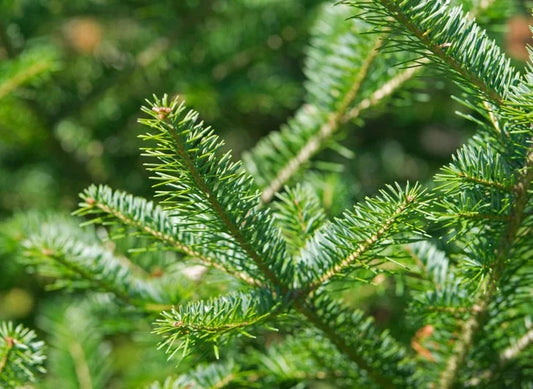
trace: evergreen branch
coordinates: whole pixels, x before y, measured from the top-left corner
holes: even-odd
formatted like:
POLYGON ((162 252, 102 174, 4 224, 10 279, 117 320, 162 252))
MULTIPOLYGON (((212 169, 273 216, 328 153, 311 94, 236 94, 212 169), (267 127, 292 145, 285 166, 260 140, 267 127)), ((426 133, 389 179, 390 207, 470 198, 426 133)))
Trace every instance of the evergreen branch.
POLYGON ((438 249, 436 246, 427 241, 420 241, 404 247, 410 257, 413 258, 423 277, 430 280, 436 290, 440 290, 445 285, 446 281, 449 277, 449 269, 450 263, 449 259, 443 251, 438 249))
POLYGON ((219 362, 207 364, 201 364, 191 371, 174 378, 167 378, 162 384, 158 383, 153 383, 148 389, 178 389, 191 388, 214 389, 220 389, 225 387, 239 379, 241 374, 238 370, 238 366, 232 361, 227 362, 219 362))
POLYGON ((87 287, 89 283, 105 291, 110 292, 126 303, 147 311, 160 311, 168 306, 160 303, 162 299, 161 292, 154 284, 133 275, 128 264, 108 251, 94 243, 90 243, 77 240, 70 231, 63 230, 66 226, 50 224, 42 227, 38 237, 34 232, 24 243, 26 250, 26 265, 35 266, 40 273, 45 276, 55 278, 54 288, 73 287, 87 287))
POLYGON ((386 33, 381 36, 367 34, 369 26, 366 22, 359 20, 346 21, 348 8, 347 7, 325 7, 313 33, 311 44, 307 54, 305 72, 308 79, 306 86, 307 95, 303 106, 281 131, 272 133, 266 138, 260 141, 252 151, 244 156, 247 167, 254 175, 259 186, 263 188, 262 201, 269 202, 280 188, 309 161, 314 154, 334 143, 333 138, 339 131, 343 123, 354 118, 354 107, 363 101, 359 109, 368 108, 369 101, 373 104, 390 93, 394 84, 389 84, 386 93, 372 93, 378 90, 398 73, 391 63, 406 60, 410 53, 396 53, 384 57, 377 54, 386 33))
MULTIPOLYGON (((207 230, 206 243, 211 244, 222 239, 235 246, 235 251, 251 259, 256 268, 250 266, 243 256, 232 258, 236 266, 241 266, 250 276, 266 280, 277 287, 281 286, 281 282, 273 268, 280 268, 285 255, 284 245, 273 228, 269 209, 258 209, 259 201, 257 192, 252 189, 253 180, 243 169, 240 163, 232 163, 230 153, 218 155, 222 144, 209 128, 204 128, 202 123, 197 123, 198 114, 192 111, 186 114, 184 104, 179 105, 175 100, 169 107, 166 95, 162 100, 156 99, 151 109, 143 108, 144 112, 149 114, 155 119, 145 119, 140 122, 158 130, 159 134, 153 135, 149 134, 142 138, 158 142, 156 149, 146 149, 146 155, 157 157, 161 162, 152 167, 164 184, 174 187, 177 191, 165 191, 160 194, 167 196, 165 202, 194 220, 196 215, 198 224, 203 224, 207 230), (257 250, 268 246, 268 254, 257 250), (233 193, 241 193, 237 200, 233 193)), ((226 249, 222 254, 228 255, 226 249)))
POLYGON ((447 166, 435 177, 435 181, 442 183, 439 189, 444 189, 445 194, 449 194, 460 185, 469 184, 485 186, 490 190, 495 190, 506 194, 513 192, 513 184, 510 172, 513 170, 504 157, 489 147, 481 145, 475 144, 475 138, 473 144, 464 146, 456 154, 452 156, 452 162, 447 166))
POLYGON ((363 111, 375 106, 386 98, 390 96, 400 87, 412 78, 423 69, 422 65, 429 63, 430 61, 423 58, 417 62, 419 66, 415 67, 409 67, 385 83, 378 89, 373 92, 369 97, 364 99, 343 116, 343 123, 358 118, 363 111))
POLYGON ((180 225, 187 225, 186 221, 176 217, 172 217, 169 213, 153 203, 142 198, 133 196, 122 191, 114 191, 109 187, 92 185, 80 195, 83 200, 75 214, 82 216, 88 215, 95 219, 91 221, 95 223, 111 224, 117 221, 138 231, 142 234, 151 237, 175 250, 191 257, 199 259, 205 264, 232 275, 249 284, 258 286, 259 282, 246 274, 230 268, 229 264, 219 262, 209 255, 201 253, 202 247, 196 235, 200 233, 200 229, 194 234, 179 229, 180 225))
POLYGON ((317 342, 317 337, 323 338, 323 335, 318 328, 310 327, 299 331, 295 334, 285 337, 282 342, 270 344, 265 352, 258 351, 252 355, 258 360, 259 370, 253 374, 260 374, 270 381, 275 377, 281 386, 286 382, 290 382, 306 380, 317 380, 324 381, 354 378, 360 382, 362 381, 360 372, 356 364, 352 361, 347 360, 331 342, 317 342))
POLYGON ((86 358, 82 347, 79 342, 76 341, 69 345, 68 350, 73 360, 76 372, 77 379, 80 389, 92 389, 93 387, 90 373, 86 358))
POLYGON ((476 177, 468 175, 467 173, 462 172, 458 172, 457 177, 471 183, 478 184, 495 188, 504 191, 512 191, 512 188, 509 187, 499 182, 494 181, 476 177))
POLYGON ((155 333, 163 336, 164 340, 160 343, 159 348, 165 347, 170 359, 177 351, 182 350, 184 357, 194 348, 203 345, 213 345, 218 359, 218 349, 217 344, 222 336, 236 332, 248 335, 245 329, 262 322, 271 317, 280 313, 280 306, 271 293, 264 290, 257 290, 250 293, 239 293, 220 297, 206 301, 197 302, 174 308, 170 311, 163 311, 161 319, 157 319, 155 333))
POLYGON ((44 346, 44 342, 38 340, 35 332, 26 328, 19 324, 15 327, 12 322, 0 322, 0 386, 10 388, 20 387, 30 382, 35 382, 36 375, 40 373, 44 373, 45 369, 43 365, 46 358, 43 352, 44 346))
MULTIPOLYGON (((430 60, 426 58, 421 58, 415 61, 411 54, 402 49, 397 52, 377 52, 384 41, 393 40, 388 27, 378 37, 368 34, 369 26, 365 23, 350 25, 351 22, 332 19, 333 14, 344 15, 344 9, 338 6, 335 12, 328 7, 324 10, 326 15, 318 19, 323 23, 333 23, 346 26, 342 35, 338 31, 339 27, 317 28, 308 55, 306 67, 309 80, 307 84, 308 96, 306 103, 280 132, 274 132, 258 144, 251 153, 244 155, 244 159, 249 170, 253 172, 263 189, 261 198, 264 203, 269 202, 280 189, 318 152, 328 146, 328 142, 340 129, 342 125, 359 117, 362 112, 381 102, 418 73, 430 60), (415 62, 419 66, 391 72, 391 64, 415 62), (336 45, 337 41, 342 43, 338 50, 331 50, 330 47, 336 45), (345 85, 351 85, 351 89, 345 89, 345 85), (346 41, 354 43, 348 47, 346 41), (372 67, 372 73, 367 72, 372 67), (321 61, 314 58, 319 57, 321 61)), ((472 14, 481 13, 494 2, 490 0, 476 5, 472 10, 472 14)), ((385 24, 390 17, 383 17, 381 22, 385 24)))
POLYGON ((326 217, 325 213, 315 193, 307 186, 298 185, 294 188, 287 188, 283 194, 278 194, 278 201, 272 205, 275 211, 275 221, 281 230, 287 244, 288 251, 292 253, 296 253, 303 248, 315 231, 324 224, 326 217))
POLYGON ((443 389, 448 389, 452 387, 455 381, 457 371, 463 364, 468 351, 472 347, 473 341, 475 335, 481 327, 486 316, 488 307, 498 288, 498 282, 504 270, 506 260, 519 231, 520 226, 524 216, 524 211, 530 195, 530 189, 533 179, 533 148, 530 148, 527 154, 525 165, 517 175, 517 181, 513 188, 515 199, 510 216, 510 220, 499 244, 494 262, 490 267, 491 273, 484 281, 480 292, 476 298, 473 315, 464 323, 461 335, 454 347, 454 352, 448 360, 440 378, 439 387, 443 389))
POLYGON ((111 373, 111 349, 104 337, 102 330, 102 321, 110 318, 98 318, 91 310, 90 304, 86 301, 75 301, 66 303, 56 302, 45 306, 44 312, 39 321, 49 336, 50 348, 49 365, 50 375, 48 379, 58 387, 68 387, 75 383, 81 389, 102 389, 109 386, 109 380, 111 373))
POLYGON ((356 97, 371 65, 378 54, 378 50, 382 41, 379 37, 372 48, 368 53, 363 62, 355 79, 335 112, 330 112, 325 122, 319 129, 316 135, 310 138, 294 157, 286 162, 285 166, 279 170, 276 177, 272 179, 267 187, 263 189, 261 196, 262 201, 266 203, 271 201, 273 197, 296 171, 323 147, 323 143, 333 135, 339 128, 342 123, 348 120, 346 114, 348 109, 356 97))
POLYGON ((367 198, 365 203, 355 207, 353 211, 345 213, 342 219, 338 219, 318 230, 313 238, 301 252, 298 259, 298 265, 301 269, 300 274, 304 288, 310 292, 316 289, 334 277, 344 273, 356 264, 375 257, 379 251, 390 245, 404 243, 408 232, 415 234, 408 239, 414 239, 421 234, 420 230, 416 227, 417 219, 425 204, 423 197, 423 192, 418 185, 411 187, 407 186, 403 191, 397 184, 396 188, 388 187, 388 191, 381 191, 380 196, 371 199, 367 198))
POLYGON ((303 314, 311 324, 321 331, 328 340, 338 348, 345 355, 367 373, 370 378, 382 388, 394 388, 405 385, 407 378, 411 373, 411 366, 400 363, 404 356, 404 350, 386 333, 378 333, 370 318, 365 318, 361 312, 352 313, 324 296, 317 296, 303 301, 297 301, 295 305, 299 312, 303 314), (354 331, 358 332, 358 337, 353 336, 354 331))
POLYGON ((527 332, 518 339, 511 345, 501 352, 499 359, 502 364, 508 363, 515 358, 523 351, 529 346, 533 343, 533 329, 529 329, 527 332))
POLYGON ((404 51, 408 47, 423 56, 429 51, 433 59, 442 67, 447 70, 451 70, 459 79, 459 83, 464 87, 464 81, 485 98, 501 107, 510 87, 519 81, 520 75, 510 64, 510 60, 504 55, 494 41, 490 40, 482 29, 462 11, 461 7, 450 7, 448 0, 379 0, 375 2, 364 2, 342 1, 362 9, 367 20, 370 20, 382 29, 389 29, 388 17, 397 20, 399 36, 394 40, 404 51))

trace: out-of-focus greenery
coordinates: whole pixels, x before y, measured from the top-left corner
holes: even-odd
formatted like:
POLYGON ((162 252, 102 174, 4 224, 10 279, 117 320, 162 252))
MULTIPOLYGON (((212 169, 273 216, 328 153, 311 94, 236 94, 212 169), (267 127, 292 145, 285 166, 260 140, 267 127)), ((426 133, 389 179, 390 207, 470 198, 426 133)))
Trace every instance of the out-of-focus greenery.
MULTIPOLYGON (((302 64, 310 26, 314 23, 318 8, 326 0, 217 0, 143 1, 91 0, 60 1, 0 0, 0 227, 4 233, 0 238, 0 319, 15 319, 33 323, 38 315, 44 329, 59 326, 70 334, 77 334, 72 321, 59 321, 55 306, 47 300, 58 296, 47 294, 11 260, 19 242, 19 219, 9 219, 18 212, 32 210, 58 210, 67 213, 75 208, 77 193, 95 181, 141 195, 151 192, 139 152, 139 106, 153 93, 179 95, 220 131, 237 157, 270 131, 277 129, 301 103, 303 92, 302 64)), ((352 160, 323 154, 317 159, 337 162, 345 166, 341 175, 310 175, 309 179, 321 180, 333 188, 343 187, 341 192, 323 195, 323 200, 330 213, 335 214, 354 199, 376 191, 385 181, 428 179, 471 132, 471 123, 450 113, 459 108, 447 98, 455 90, 451 84, 429 73, 409 85, 414 94, 397 94, 390 103, 368 114, 363 129, 358 122, 349 124, 342 135, 346 137, 344 146, 357 151, 352 160)), ((499 14, 487 15, 480 20, 499 42, 504 43, 519 64, 524 57, 521 51, 525 16, 515 17, 506 25, 505 20, 524 11, 519 5, 499 14)), ((107 344, 97 345, 104 334, 94 333, 95 338, 83 340, 100 350, 118 372, 127 363, 138 364, 144 359, 126 339, 113 337, 115 354, 110 357, 107 344)), ((368 309, 380 321, 393 320, 395 303, 383 288, 383 297, 370 303, 368 309)), ((132 373, 116 373, 115 381, 132 387, 151 376, 142 369, 136 376, 132 373)), ((147 347, 154 358, 164 359, 163 355, 147 347)), ((52 353, 51 365, 60 364, 52 353)), ((67 312, 80 321, 72 308, 67 312)))

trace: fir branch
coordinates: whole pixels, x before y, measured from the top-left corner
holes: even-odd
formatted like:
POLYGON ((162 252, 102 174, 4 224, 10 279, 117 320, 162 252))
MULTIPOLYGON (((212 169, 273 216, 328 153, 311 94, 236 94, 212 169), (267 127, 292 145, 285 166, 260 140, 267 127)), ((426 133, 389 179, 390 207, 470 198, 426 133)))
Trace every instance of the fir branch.
POLYGON ((404 243, 408 239, 414 240, 422 232, 416 227, 417 219, 425 206, 424 193, 418 185, 401 189, 397 184, 396 188, 388 187, 388 191, 381 191, 379 196, 371 199, 367 198, 366 203, 356 206, 352 212, 346 212, 342 219, 338 219, 318 230, 314 237, 302 251, 297 259, 300 272, 301 282, 305 289, 311 292, 327 282, 332 278, 344 273, 356 264, 375 257, 379 251, 390 245, 404 243), (406 237, 408 232, 415 235, 408 238, 406 237))
POLYGON ((26 265, 35 267, 40 274, 56 279, 53 288, 65 288, 84 287, 90 283, 104 291, 113 293, 117 297, 126 303, 147 311, 161 311, 169 306, 161 303, 164 299, 162 292, 155 284, 134 275, 130 269, 130 265, 95 243, 83 241, 83 234, 79 232, 81 236, 76 236, 68 226, 61 223, 43 225, 40 230, 31 232, 24 243, 26 251, 26 265))
POLYGON ((325 122, 319 129, 316 135, 310 138, 294 157, 287 162, 284 167, 279 170, 276 177, 272 179, 267 187, 263 189, 261 196, 262 201, 266 203, 271 201, 273 197, 296 171, 323 147, 323 143, 335 133, 339 128, 341 124, 353 118, 354 110, 350 111, 352 116, 347 115, 347 111, 357 95, 362 84, 372 63, 378 54, 378 50, 383 40, 379 37, 363 61, 358 73, 351 86, 336 110, 330 113, 325 122))
POLYGON ((10 388, 20 387, 31 382, 35 382, 37 374, 44 373, 45 369, 43 365, 46 358, 43 352, 44 346, 44 342, 38 340, 35 332, 26 328, 21 325, 14 326, 12 322, 0 322, 0 386, 10 388))
POLYGON ((177 307, 162 313, 162 318, 156 320, 156 326, 155 333, 163 336, 164 340, 160 343, 159 348, 165 348, 170 358, 181 349, 184 357, 193 349, 205 345, 213 345, 218 359, 218 343, 221 337, 230 333, 238 333, 247 334, 246 329, 280 313, 281 306, 269 291, 257 290, 249 293, 239 293, 177 307))
POLYGON ((75 214, 82 216, 89 216, 94 219, 90 222, 101 224, 112 224, 119 222, 138 231, 142 234, 152 238, 187 256, 201 260, 205 265, 210 266, 229 274, 251 285, 260 286, 259 281, 250 277, 245 273, 236 271, 227 264, 216 260, 211 256, 201 252, 203 247, 196 236, 202 232, 199 228, 195 234, 180 230, 180 226, 190 224, 186 221, 172 216, 160 207, 149 201, 120 191, 113 191, 110 187, 92 185, 80 195, 83 200, 75 214))
POLYGON ((108 317, 95 316, 90 303, 86 300, 75 300, 67 302, 58 301, 44 306, 44 311, 39 318, 39 322, 48 334, 50 344, 49 367, 50 373, 46 380, 51 386, 60 387, 68 387, 74 383, 81 389, 102 389, 109 386, 109 379, 111 375, 111 347, 105 339, 103 331, 102 320, 108 320, 108 317))
POLYGON ((488 307, 498 288, 498 282, 505 268, 505 262, 516 238, 522 221, 524 217, 524 211, 530 195, 530 189, 533 179, 533 148, 530 147, 529 152, 527 153, 525 165, 517 175, 517 181, 514 187, 514 203, 510 216, 510 220, 499 244, 494 262, 490 267, 490 275, 486 277, 473 307, 473 315, 464 323, 461 334, 454 347, 454 353, 448 360, 440 378, 439 387, 443 389, 447 389, 452 387, 457 377, 457 371, 463 364, 466 356, 473 343, 474 337, 481 327, 486 316, 488 307))
POLYGON ((19 56, 1 64, 0 69, 0 99, 1 99, 16 89, 21 86, 42 78, 50 73, 57 68, 57 55, 54 49, 50 47, 40 48, 28 49, 19 56))
POLYGON ((343 123, 358 118, 362 112, 376 105, 387 97, 391 96, 395 91, 412 78, 423 69, 422 65, 429 63, 430 61, 425 59, 421 59, 417 62, 419 66, 407 68, 393 78, 386 82, 378 89, 373 92, 369 97, 364 99, 343 116, 343 123))
POLYGON ((436 175, 435 181, 441 183, 440 190, 447 194, 451 194, 458 186, 467 184, 484 186, 491 191, 495 190, 506 194, 513 193, 512 168, 507 161, 504 156, 487 146, 474 144, 463 146, 456 154, 452 156, 452 162, 447 166, 442 169, 440 173, 436 175))
POLYGON ((429 280, 436 290, 440 290, 449 278, 449 272, 450 262, 445 252, 439 249, 433 244, 428 241, 420 241, 404 247, 408 254, 415 262, 421 273, 424 278, 429 280))
POLYGON ((284 193, 276 195, 278 199, 273 205, 275 212, 275 221, 281 230, 287 244, 287 249, 292 253, 296 253, 304 247, 306 243, 312 236, 315 231, 324 224, 326 217, 325 212, 321 206, 315 193, 307 186, 298 185, 294 188, 287 188, 284 193))
POLYGON ((394 18, 398 24, 398 32, 399 36, 395 38, 395 45, 401 46, 403 50, 409 48, 424 58, 428 52, 438 65, 447 71, 452 71, 458 78, 458 83, 463 87, 468 84, 482 96, 498 106, 502 105, 510 87, 519 81, 520 75, 510 64, 510 60, 504 55, 494 41, 489 39, 484 31, 462 11, 461 7, 450 7, 449 1, 443 0, 403 0, 399 1, 391 0, 379 0, 375 2, 364 2, 342 1, 364 10, 362 16, 376 24, 378 28, 388 30, 390 25, 385 18, 394 18))
MULTIPOLYGON (((280 189, 318 152, 328 146, 328 142, 339 131, 343 124, 358 118, 366 110, 378 104, 417 74, 431 60, 422 57, 415 62, 412 54, 405 50, 394 52, 377 51, 381 48, 384 41, 391 40, 396 32, 384 27, 383 32, 377 36, 367 33, 371 30, 366 23, 357 24, 350 28, 349 22, 336 22, 346 25, 344 34, 339 35, 336 28, 324 29, 317 28, 307 60, 307 73, 309 80, 307 84, 308 96, 305 103, 287 127, 259 142, 252 152, 243 156, 249 170, 253 172, 263 190, 261 198, 264 203, 269 202, 280 189), (416 67, 412 66, 404 70, 391 72, 399 63, 416 63, 416 67), (321 64, 311 67, 309 63, 313 56, 322 58, 321 64), (341 48, 330 51, 329 46, 337 44, 337 40, 342 43, 341 48), (350 81, 351 89, 346 90, 337 86, 350 81), (346 41, 353 42, 348 49, 346 41), (323 123, 314 129, 314 123, 323 123), (374 42, 373 47, 368 46, 368 42, 374 42), (347 61, 351 62, 350 66, 344 65, 347 61), (357 50, 354 54, 348 50, 357 50), (332 88, 328 89, 328 84, 332 84, 332 88)), ((325 16, 320 18, 321 23, 336 23, 332 16, 337 12, 340 16, 345 11, 337 5, 338 11, 332 12, 329 8, 324 9, 325 16)), ((477 4, 472 10, 472 14, 482 13, 493 4, 495 0, 489 0, 477 4)), ((392 19, 383 16, 381 23, 386 23, 392 19)))
POLYGON ((299 312, 303 314, 309 322, 323 333, 325 337, 369 376, 381 388, 395 388, 399 386, 405 386, 407 377, 411 374, 412 367, 407 364, 402 364, 404 353, 402 347, 398 344, 386 333, 378 333, 371 319, 366 317, 359 311, 350 312, 324 295, 317 295, 304 301, 296 301, 295 305, 299 312), (357 337, 352 336, 354 332, 358 333, 357 337))
MULTIPOLYGON (((283 286, 274 268, 280 270, 285 253, 284 243, 278 237, 272 225, 272 218, 268 209, 258 209, 259 201, 257 192, 252 189, 252 178, 243 169, 240 163, 230 162, 231 157, 230 152, 220 155, 219 151, 222 145, 211 129, 203 127, 203 123, 197 123, 198 115, 193 110, 185 114, 185 106, 174 101, 169 107, 166 96, 161 100, 156 98, 151 109, 143 107, 143 111, 151 115, 154 119, 144 119, 140 122, 158 130, 160 134, 143 136, 147 140, 154 140, 159 144, 153 149, 146 149, 146 155, 157 157, 163 163, 153 165, 153 169, 163 183, 174 187, 176 191, 162 191, 161 195, 167 196, 166 203, 172 205, 174 210, 186 212, 188 217, 203 212, 196 220, 199 224, 203 224, 211 236, 206 236, 206 245, 230 237, 236 250, 252 260, 258 272, 240 257, 233 258, 235 265, 240 266, 252 277, 263 279, 278 287, 283 286), (257 249, 269 247, 268 254, 257 249), (233 193, 241 193, 237 200, 233 193)), ((220 255, 228 255, 226 250, 220 255)))
POLYGON ((191 371, 174 378, 168 377, 162 384, 158 382, 149 386, 149 389, 178 389, 191 388, 214 389, 220 389, 232 384, 236 384, 240 380, 242 373, 240 372, 236 363, 232 361, 226 362, 219 362, 208 364, 201 364, 191 371))
POLYGON ((533 343, 533 329, 529 329, 527 332, 518 339, 511 345, 501 352, 499 359, 502 364, 508 363, 519 355, 523 351, 529 346, 533 343))

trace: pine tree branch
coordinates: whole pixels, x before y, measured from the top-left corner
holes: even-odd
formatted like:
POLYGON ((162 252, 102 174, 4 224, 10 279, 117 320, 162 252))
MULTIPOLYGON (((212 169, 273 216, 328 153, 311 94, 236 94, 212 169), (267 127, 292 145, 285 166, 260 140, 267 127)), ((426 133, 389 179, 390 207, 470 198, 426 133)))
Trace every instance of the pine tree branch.
POLYGON ((386 234, 394 224, 399 217, 404 215, 409 206, 419 199, 417 195, 407 195, 392 214, 386 219, 376 232, 369 237, 363 242, 359 244, 356 250, 339 262, 333 267, 324 273, 315 281, 306 288, 307 293, 310 293, 315 290, 334 277, 342 272, 351 265, 356 262, 386 234))
POLYGON ((160 312, 166 309, 172 309, 171 305, 155 303, 151 303, 140 300, 128 295, 126 291, 116 287, 116 285, 99 278, 81 266, 77 266, 74 262, 70 261, 63 255, 50 249, 45 249, 41 251, 41 255, 50 259, 60 264, 65 268, 81 277, 82 279, 90 281, 91 283, 105 291, 111 293, 127 304, 134 306, 148 312, 160 312))
MULTIPOLYGON (((102 213, 113 217, 124 225, 129 226, 157 240, 186 255, 198 259, 207 265, 231 275, 252 286, 261 286, 260 280, 256 280, 244 273, 233 270, 209 256, 204 255, 190 245, 183 242, 176 238, 177 232, 164 211, 141 198, 136 198, 123 192, 112 192, 110 188, 103 186, 90 186, 81 196, 84 201, 74 214, 81 215, 98 215, 102 213), (150 215, 150 218, 142 218, 143 212, 136 212, 141 210, 127 204, 139 202, 138 208, 146 208, 145 213, 150 215), (163 226, 168 227, 173 233, 167 232, 163 226)), ((91 222, 101 222, 101 220, 95 219, 91 222)))
POLYGON ((239 226, 235 225, 232 220, 218 200, 215 194, 211 190, 205 181, 203 176, 198 170, 195 165, 176 129, 171 123, 164 122, 174 142, 175 150, 177 154, 183 162, 185 166, 189 171, 194 182, 197 186, 205 195, 212 208, 226 227, 230 235, 234 237, 237 242, 248 256, 251 258, 261 271, 273 285, 282 286, 277 276, 269 267, 266 260, 253 248, 241 232, 239 226))
MULTIPOLYGON (((504 100, 505 88, 510 86, 512 81, 518 79, 518 74, 510 65, 508 59, 503 56, 499 49, 474 22, 468 20, 459 7, 451 8, 448 3, 440 0, 425 0, 421 2, 417 2, 410 0, 377 0, 383 9, 377 11, 394 18, 405 30, 413 43, 416 36, 417 45, 424 48, 432 53, 434 58, 447 68, 452 70, 460 77, 468 82, 478 90, 485 98, 499 106, 503 104, 504 100), (474 56, 478 53, 482 53, 487 56, 486 61, 489 57, 495 62, 485 63, 479 61, 479 57, 474 56), (467 52, 467 55, 460 55, 461 52, 467 52), (458 30, 461 34, 457 35, 458 30)), ((373 4, 363 4, 373 11, 377 10, 373 4)), ((385 25, 381 19, 377 24, 385 25)))
POLYGON ((340 125, 348 120, 347 111, 354 99, 355 99, 372 63, 378 55, 378 50, 382 43, 383 35, 376 39, 374 46, 368 53, 360 69, 358 74, 344 98, 336 111, 330 113, 327 120, 315 136, 311 137, 305 145, 300 150, 284 167, 280 169, 277 175, 262 192, 261 199, 264 203, 270 202, 274 196, 288 180, 299 168, 303 164, 309 160, 322 146, 323 142, 339 129, 340 125))
POLYGON ((494 262, 490 266, 490 272, 480 289, 473 308, 473 314, 463 325, 460 337, 454 347, 454 352, 448 360, 445 368, 441 374, 439 384, 439 389, 451 389, 457 378, 457 372, 464 364, 466 356, 473 344, 474 338, 481 327, 486 316, 489 305, 498 289, 498 282, 505 268, 505 264, 524 217, 524 213, 530 194, 530 190, 533 179, 533 147, 530 147, 527 154, 525 165, 517 175, 517 181, 514 187, 515 201, 510 216, 510 220, 499 244, 494 262))

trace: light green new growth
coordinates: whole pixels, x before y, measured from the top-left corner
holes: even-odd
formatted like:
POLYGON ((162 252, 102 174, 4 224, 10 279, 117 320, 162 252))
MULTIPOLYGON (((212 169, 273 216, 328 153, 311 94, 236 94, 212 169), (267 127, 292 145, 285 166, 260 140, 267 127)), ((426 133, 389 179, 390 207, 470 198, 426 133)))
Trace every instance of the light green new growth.
POLYGON ((44 342, 37 339, 35 332, 24 327, 20 324, 16 326, 11 322, 0 322, 0 387, 10 388, 21 387, 26 384, 35 382, 40 374, 45 373, 44 362, 46 358, 43 352, 44 346, 44 342))

